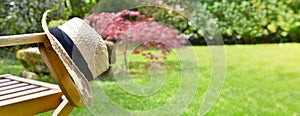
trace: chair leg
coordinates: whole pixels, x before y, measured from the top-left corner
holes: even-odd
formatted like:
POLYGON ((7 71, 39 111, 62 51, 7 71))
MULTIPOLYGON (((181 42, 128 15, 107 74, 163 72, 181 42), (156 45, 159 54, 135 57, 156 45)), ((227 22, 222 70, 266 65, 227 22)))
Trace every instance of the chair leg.
POLYGON ((63 95, 63 99, 62 97, 63 100, 61 104, 57 107, 52 115, 53 116, 68 116, 70 113, 74 108, 74 105, 73 107, 63 95))

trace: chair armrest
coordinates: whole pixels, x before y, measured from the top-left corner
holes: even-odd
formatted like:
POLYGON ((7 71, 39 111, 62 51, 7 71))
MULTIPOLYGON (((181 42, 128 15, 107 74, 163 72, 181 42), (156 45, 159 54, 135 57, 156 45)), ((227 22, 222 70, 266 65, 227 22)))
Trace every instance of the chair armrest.
POLYGON ((47 37, 45 33, 31 33, 33 34, 28 34, 16 35, 4 36, 0 36, 0 47, 11 46, 18 45, 31 44, 35 43, 39 43, 43 42, 47 40, 47 37))

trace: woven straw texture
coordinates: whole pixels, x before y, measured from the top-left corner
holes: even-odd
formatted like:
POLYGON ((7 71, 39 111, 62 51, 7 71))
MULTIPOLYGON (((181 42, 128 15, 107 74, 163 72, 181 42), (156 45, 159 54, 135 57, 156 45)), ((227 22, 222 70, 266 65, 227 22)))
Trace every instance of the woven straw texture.
MULTIPOLYGON (((84 21, 78 18, 73 18, 64 24, 58 27, 63 31, 70 37, 81 53, 88 65, 88 67, 92 73, 94 79, 109 68, 109 64, 107 48, 101 36, 97 34, 97 32, 84 21)), ((68 55, 60 43, 49 31, 46 20, 47 15, 49 11, 48 9, 43 15, 42 21, 42 25, 43 29, 47 35, 52 47, 62 61, 78 89, 79 92, 85 105, 90 105, 92 102, 92 95, 90 89, 89 84, 87 80, 79 69, 68 55)))

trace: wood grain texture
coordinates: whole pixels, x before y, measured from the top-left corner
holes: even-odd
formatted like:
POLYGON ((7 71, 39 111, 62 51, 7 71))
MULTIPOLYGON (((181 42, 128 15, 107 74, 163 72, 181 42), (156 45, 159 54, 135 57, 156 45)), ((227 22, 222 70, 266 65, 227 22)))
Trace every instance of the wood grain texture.
POLYGON ((84 105, 81 101, 81 97, 76 87, 67 70, 58 56, 52 48, 51 46, 46 46, 50 44, 48 43, 43 43, 39 44, 39 49, 42 57, 53 76, 55 80, 66 97, 69 101, 71 105, 78 107, 80 107, 84 105))
POLYGON ((6 116, 15 115, 32 115, 44 112, 51 110, 56 109, 54 115, 68 115, 72 111, 74 107, 80 107, 84 105, 81 100, 81 97, 73 81, 68 72, 56 53, 53 50, 47 37, 45 33, 32 33, 34 34, 29 34, 6 36, 0 36, 0 47, 9 46, 29 44, 38 43, 40 52, 42 57, 52 74, 58 85, 59 86, 38 81, 26 79, 18 77, 8 74, 4 75, 0 75, 0 115, 6 116), (62 97, 63 93, 66 98, 62 101, 62 97))
POLYGON ((26 79, 19 77, 13 76, 8 74, 6 75, 0 75, 0 79, 3 80, 10 80, 5 82, 10 84, 9 85, 0 87, 0 112, 1 116, 23 115, 32 115, 36 114, 55 109, 58 107, 61 102, 62 93, 58 86, 53 84, 50 84, 42 82, 26 79), (15 82, 14 83, 10 83, 11 82, 15 82))
POLYGON ((0 36, 0 47, 11 46, 19 45, 30 44, 39 43, 43 42, 47 40, 47 37, 45 33, 35 33, 31 34, 27 34, 17 35, 4 36, 0 36))
POLYGON ((19 87, 15 88, 3 91, 0 92, 0 96, 14 93, 27 90, 35 88, 37 88, 37 86, 33 85, 27 85, 29 86, 19 87))
POLYGON ((65 116, 69 115, 74 108, 75 107, 71 105, 66 98, 65 99, 64 97, 62 102, 53 113, 52 116, 65 116))
POLYGON ((26 86, 29 84, 26 83, 19 83, 21 84, 16 84, 8 86, 2 87, 0 87, 0 92, 14 88, 26 86))
POLYGON ((9 74, 6 74, 2 76, 5 76, 6 79, 9 79, 14 80, 20 82, 27 83, 35 85, 42 86, 53 89, 58 89, 60 88, 56 85, 43 82, 34 80, 27 79, 14 76, 9 74))
POLYGON ((27 96, 25 96, 18 98, 7 100, 3 103, 1 104, 9 104, 0 106, 0 112, 1 116, 21 116, 28 115, 28 116, 37 114, 51 110, 56 109, 59 105, 61 103, 61 99, 62 93, 59 91, 58 91, 53 90, 45 92, 32 94, 27 96))

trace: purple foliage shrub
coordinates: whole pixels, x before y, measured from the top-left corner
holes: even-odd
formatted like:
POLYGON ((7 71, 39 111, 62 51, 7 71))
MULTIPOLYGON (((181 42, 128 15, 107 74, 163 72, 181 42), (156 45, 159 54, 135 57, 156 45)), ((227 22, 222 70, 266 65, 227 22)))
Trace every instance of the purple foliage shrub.
POLYGON ((108 13, 92 14, 85 18, 94 24, 95 29, 105 40, 112 41, 116 41, 120 39, 126 39, 127 42, 132 43, 136 43, 141 47, 137 47, 133 50, 132 54, 141 54, 147 58, 151 60, 157 60, 160 58, 166 58, 166 55, 170 53, 172 48, 182 48, 184 43, 186 43, 186 39, 181 35, 179 31, 163 25, 157 22, 152 18, 148 18, 144 15, 140 13, 135 11, 124 10, 117 13, 108 13), (148 51, 151 47, 161 51, 161 55, 158 55, 148 51))

